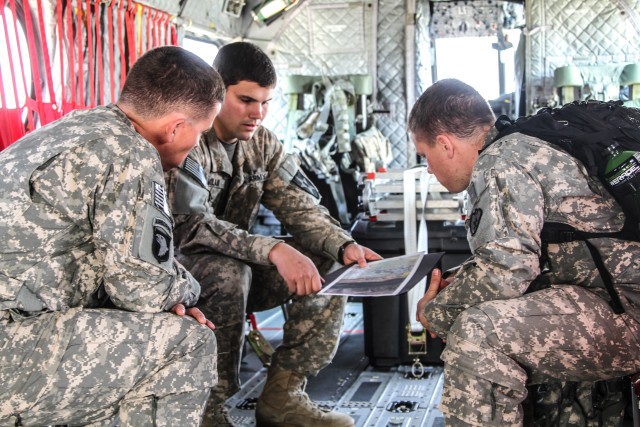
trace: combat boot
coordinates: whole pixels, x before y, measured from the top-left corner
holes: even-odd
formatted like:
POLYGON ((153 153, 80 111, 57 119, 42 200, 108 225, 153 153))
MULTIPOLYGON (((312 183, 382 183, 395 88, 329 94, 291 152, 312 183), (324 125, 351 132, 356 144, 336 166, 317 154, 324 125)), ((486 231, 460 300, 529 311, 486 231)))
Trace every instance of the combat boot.
POLYGON ((354 427, 354 420, 348 415, 323 409, 317 406, 304 391, 306 384, 306 377, 292 371, 271 367, 268 374, 266 383, 257 403, 256 410, 256 426, 261 427, 354 427))
POLYGON ((208 407, 206 411, 202 422, 200 427, 236 427, 236 425, 233 421, 225 405, 223 404, 221 405, 217 405, 214 407, 208 407))

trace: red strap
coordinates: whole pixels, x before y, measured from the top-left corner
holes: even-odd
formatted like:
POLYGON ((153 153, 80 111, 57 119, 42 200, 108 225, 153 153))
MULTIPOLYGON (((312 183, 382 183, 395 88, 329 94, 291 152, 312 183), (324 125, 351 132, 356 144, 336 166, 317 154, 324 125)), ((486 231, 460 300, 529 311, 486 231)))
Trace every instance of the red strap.
POLYGON ((256 317, 254 313, 247 313, 247 317, 249 320, 252 330, 258 330, 258 327, 256 317))
POLYGON ((126 24, 126 37, 128 44, 129 57, 128 60, 128 66, 130 66, 135 62, 136 58, 135 30, 135 3, 132 1, 130 1, 127 6, 125 18, 126 24))
MULTIPOLYGON (((56 16, 57 34, 58 46, 57 51, 59 55, 59 60, 61 85, 61 100, 60 105, 61 113, 64 114, 65 112, 64 105, 66 98, 66 83, 64 69, 64 42, 63 38, 64 32, 62 9, 61 5, 56 6, 56 16)), ((39 12, 40 16, 43 15, 39 12)), ((67 4, 67 9, 69 6, 67 4)))
POLYGON ((84 11, 82 8, 81 0, 77 0, 76 17, 76 34, 78 54, 78 70, 77 74, 78 78, 78 95, 76 108, 84 108, 86 104, 85 102, 84 87, 84 54, 83 43, 84 39, 83 35, 84 31, 83 20, 84 11))
POLYGON ((0 149, 3 149, 20 138, 25 135, 25 129, 22 120, 22 108, 0 108, 0 120, 3 124, 0 128, 0 149))
POLYGON ((113 15, 114 11, 113 6, 114 1, 110 1, 107 10, 108 34, 108 38, 107 45, 109 48, 109 64, 110 102, 116 102, 115 85, 115 50, 113 28, 113 15))
POLYGON ((137 3, 136 22, 136 26, 137 48, 137 58, 141 57, 145 51, 143 31, 143 26, 146 7, 144 5, 137 3))
POLYGON ((145 13, 147 8, 141 4, 137 4, 137 18, 136 33, 138 44, 138 48, 137 57, 139 58, 146 51, 146 47, 144 43, 145 39, 143 32, 144 28, 146 27, 145 22, 145 13))
POLYGON ((96 105, 95 88, 95 68, 94 53, 95 49, 93 41, 93 30, 91 6, 91 0, 86 0, 85 7, 85 14, 87 38, 87 45, 86 45, 88 56, 88 66, 89 70, 88 74, 89 80, 89 84, 88 88, 89 94, 89 107, 93 107, 96 105))
POLYGON ((175 23, 171 23, 170 25, 171 35, 170 45, 178 45, 178 41, 177 30, 175 23))
POLYGON ((126 12, 124 8, 124 1, 120 0, 118 7, 118 43, 120 55, 120 74, 119 85, 121 90, 125 81, 127 70, 127 64, 125 54, 124 40, 128 32, 123 24, 123 19, 126 19, 126 12))
POLYGON ((69 74, 68 78, 70 82, 70 92, 68 100, 63 98, 63 113, 67 113, 73 109, 75 109, 77 104, 77 98, 76 77, 78 74, 76 68, 73 31, 72 3, 70 0, 66 7, 66 20, 67 50, 69 61, 69 67, 68 65, 69 74))
POLYGON ((103 44, 101 28, 101 11, 102 2, 95 2, 94 6, 96 41, 96 64, 98 76, 97 105, 104 105, 104 74, 103 53, 102 46, 103 44))
MULTIPOLYGON (((33 104, 29 103, 29 91, 26 84, 26 76, 21 45, 18 41, 16 46, 18 50, 18 55, 22 77, 23 87, 25 99, 25 105, 27 108, 25 112, 27 117, 27 131, 31 130, 35 128, 35 121, 33 104)), ((20 40, 18 33, 18 26, 16 9, 14 0, 10 0, 10 5, 14 20, 15 39, 20 40)), ((17 107, 21 105, 17 103, 17 107)), ((19 92, 15 91, 17 95, 19 92)), ((28 36, 28 29, 27 34, 28 36)), ((18 101, 19 103, 19 96, 18 101)))

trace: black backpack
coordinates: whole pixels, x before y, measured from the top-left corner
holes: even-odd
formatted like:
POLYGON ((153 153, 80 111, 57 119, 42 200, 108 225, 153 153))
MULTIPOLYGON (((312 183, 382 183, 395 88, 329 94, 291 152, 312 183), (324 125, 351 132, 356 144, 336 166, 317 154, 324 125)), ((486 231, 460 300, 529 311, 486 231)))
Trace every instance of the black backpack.
MULTIPOLYGON (((615 198, 614 193, 604 178, 607 161, 607 147, 616 142, 621 150, 640 152, 640 109, 625 107, 621 101, 591 101, 581 102, 577 101, 557 108, 544 108, 533 115, 519 118, 514 121, 505 115, 498 117, 495 126, 499 132, 492 142, 514 133, 520 133, 544 140, 572 155, 582 163, 590 175, 598 178, 615 198)), ((587 238, 608 236, 630 240, 640 241, 640 219, 620 203, 625 213, 626 221, 623 231, 615 234, 590 233, 582 232, 565 225, 545 223, 541 237, 543 242, 543 258, 546 258, 546 246, 550 243, 559 243, 577 240, 584 240, 591 251, 592 256, 612 299, 611 305, 616 313, 623 313, 623 309, 618 296, 613 287, 613 281, 597 251, 587 240, 587 238)))

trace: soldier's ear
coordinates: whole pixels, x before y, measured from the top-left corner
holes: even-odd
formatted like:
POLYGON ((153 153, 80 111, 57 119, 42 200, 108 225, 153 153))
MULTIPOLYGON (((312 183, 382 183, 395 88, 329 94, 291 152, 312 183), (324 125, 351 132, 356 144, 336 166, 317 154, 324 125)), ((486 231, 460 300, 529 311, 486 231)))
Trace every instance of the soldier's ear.
POLYGON ((172 142, 176 137, 176 136, 183 128, 185 126, 186 120, 185 118, 179 115, 176 115, 169 118, 165 124, 164 129, 164 139, 163 137, 164 142, 172 142))
POLYGON ((443 151, 446 153, 446 157, 449 158, 453 157, 454 149, 454 142, 452 136, 449 134, 441 134, 436 136, 435 144, 438 149, 443 151))

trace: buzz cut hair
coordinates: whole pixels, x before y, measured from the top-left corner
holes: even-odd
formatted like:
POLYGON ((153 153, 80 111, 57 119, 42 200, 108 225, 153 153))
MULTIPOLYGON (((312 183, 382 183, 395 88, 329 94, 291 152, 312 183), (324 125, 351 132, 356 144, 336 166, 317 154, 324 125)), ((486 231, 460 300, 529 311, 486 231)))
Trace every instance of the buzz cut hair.
POLYGON ((246 42, 234 42, 221 47, 216 56, 213 62, 213 66, 221 76, 226 87, 237 84, 241 81, 256 82, 260 87, 267 88, 276 87, 277 79, 275 68, 271 60, 264 51, 254 44, 246 42))
POLYGON ((183 111, 196 121, 207 117, 216 104, 220 104, 224 101, 225 89, 224 84, 218 72, 198 56, 178 46, 164 46, 150 50, 140 57, 132 66, 126 78, 118 103, 128 106, 145 120, 158 118, 177 110, 183 111))
POLYGON ((460 138, 469 138, 488 125, 493 126, 495 122, 495 116, 487 101, 471 86, 457 79, 443 79, 430 86, 418 99, 411 110, 408 121, 408 129, 410 133, 430 145, 434 144, 437 136, 447 133, 455 135, 460 138))

